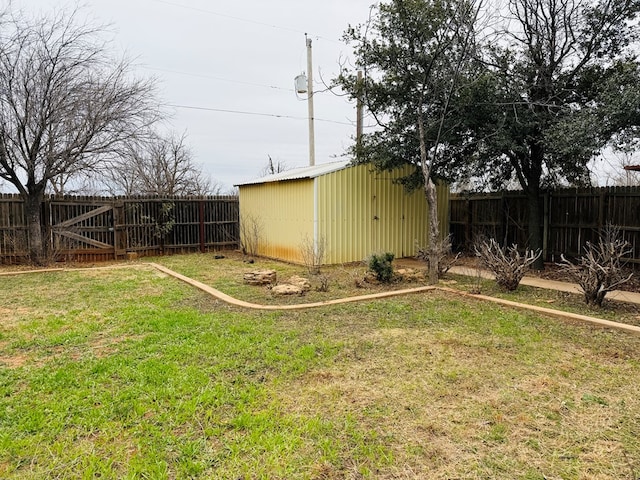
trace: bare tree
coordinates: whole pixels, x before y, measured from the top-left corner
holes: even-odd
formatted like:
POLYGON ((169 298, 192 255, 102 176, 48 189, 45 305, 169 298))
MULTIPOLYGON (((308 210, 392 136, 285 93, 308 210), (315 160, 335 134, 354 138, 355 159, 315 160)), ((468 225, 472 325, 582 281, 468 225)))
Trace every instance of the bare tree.
POLYGON ((186 134, 178 135, 172 134, 166 137, 155 134, 143 143, 137 142, 130 144, 126 155, 114 161, 106 173, 107 188, 113 193, 128 195, 140 194, 145 195, 180 196, 218 194, 221 190, 221 186, 211 181, 193 161, 193 156, 186 143, 186 134))
POLYGON ((602 156, 600 168, 603 172, 599 175, 601 181, 603 176, 606 185, 619 186, 629 186, 640 185, 640 172, 635 170, 635 166, 640 164, 639 157, 632 152, 626 151, 615 151, 607 155, 602 156))
POLYGON ((157 117, 153 81, 131 78, 130 64, 124 60, 115 60, 108 54, 107 45, 102 39, 104 29, 79 22, 78 10, 31 18, 20 12, 13 12, 0 27, 0 177, 14 186, 25 201, 29 238, 29 251, 33 263, 45 262, 45 246, 41 229, 41 207, 47 187, 55 179, 91 168, 120 148, 122 144, 146 129, 157 117))
POLYGON ((270 155, 268 155, 268 162, 267 164, 260 173, 260 177, 263 177, 269 175, 280 173, 288 169, 287 164, 282 161, 278 161, 274 163, 270 155))
POLYGON ((47 192, 56 195, 85 195, 89 196, 98 194, 99 190, 97 176, 93 168, 89 168, 85 171, 78 173, 61 174, 52 179, 47 188, 47 192))

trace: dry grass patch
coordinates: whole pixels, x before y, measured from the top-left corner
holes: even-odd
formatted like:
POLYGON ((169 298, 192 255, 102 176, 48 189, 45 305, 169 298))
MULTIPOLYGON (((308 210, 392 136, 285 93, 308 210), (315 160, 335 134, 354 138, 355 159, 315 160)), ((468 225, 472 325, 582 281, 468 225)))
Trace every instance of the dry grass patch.
MULTIPOLYGON (((231 308, 171 278, 160 276, 148 269, 91 272, 69 272, 20 277, 0 288, 0 305, 32 310, 34 321, 11 325, 0 332, 0 355, 23 364, 0 368, 0 475, 4 478, 159 478, 450 479, 454 478, 636 480, 640 475, 640 337, 578 325, 439 292, 303 311, 257 312, 231 308)), ((265 295, 241 284, 241 272, 254 266, 199 255, 161 258, 171 268, 207 282, 230 294, 265 295)), ((336 279, 331 294, 341 296, 363 291, 336 279)), ((280 275, 294 274, 299 267, 274 263, 280 275)), ((333 277, 348 279, 352 271, 340 266, 333 277)))
POLYGON ((27 317, 33 313, 33 309, 25 308, 24 307, 10 308, 0 307, 0 328, 11 328, 17 322, 27 317))
MULTIPOLYGON (((495 322, 517 318, 511 311, 494 308, 494 319, 488 320, 485 333, 424 327, 366 327, 350 324, 343 341, 349 343, 333 366, 311 371, 284 390, 282 400, 292 414, 310 417, 317 415, 336 424, 350 418, 389 450, 390 465, 380 468, 373 478, 505 478, 636 479, 640 471, 640 443, 631 433, 640 428, 640 397, 637 349, 630 360, 629 354, 640 344, 636 338, 585 328, 574 338, 555 337, 556 327, 547 332, 539 325, 528 327, 526 318, 516 339, 497 332, 495 322), (590 347, 589 335, 612 338, 606 347, 590 347), (626 352, 619 357, 617 345, 628 341, 626 352)), ((451 300, 445 295, 435 294, 439 303, 451 300)), ((326 478, 340 478, 338 469, 326 478)))
POLYGON ((65 359, 76 361, 89 358, 104 358, 117 352, 122 343, 140 341, 144 336, 127 335, 129 336, 113 337, 89 338, 85 343, 74 345, 59 345, 48 348, 43 353, 38 347, 22 348, 10 348, 9 342, 0 342, 0 351, 6 351, 0 357, 0 365, 10 369, 25 367, 41 367, 65 359))
POLYGON ((6 368, 13 369, 25 366, 30 361, 30 357, 25 354, 15 354, 10 356, 0 355, 0 364, 6 368))

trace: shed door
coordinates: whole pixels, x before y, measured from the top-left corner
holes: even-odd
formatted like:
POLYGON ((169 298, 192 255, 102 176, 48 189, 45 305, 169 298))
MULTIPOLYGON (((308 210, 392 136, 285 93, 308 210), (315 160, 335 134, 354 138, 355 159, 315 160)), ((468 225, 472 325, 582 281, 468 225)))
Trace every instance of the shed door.
POLYGON ((372 196, 372 243, 374 252, 392 252, 399 258, 412 254, 412 247, 407 245, 406 217, 405 213, 406 195, 402 186, 394 183, 390 178, 378 175, 373 183, 372 196))

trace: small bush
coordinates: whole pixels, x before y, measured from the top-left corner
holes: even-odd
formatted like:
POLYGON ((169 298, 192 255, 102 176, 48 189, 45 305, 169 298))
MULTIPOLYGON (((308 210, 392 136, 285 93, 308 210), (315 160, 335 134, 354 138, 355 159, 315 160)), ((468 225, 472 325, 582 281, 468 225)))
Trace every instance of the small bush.
POLYGON ((393 269, 392 262, 394 258, 394 254, 389 252, 378 254, 374 254, 369 258, 368 265, 369 270, 375 274, 378 281, 385 283, 391 282, 393 275, 393 269))
POLYGON ((601 231, 599 241, 595 244, 590 242, 586 243, 584 256, 579 259, 578 263, 574 264, 561 255, 562 261, 560 265, 573 281, 578 284, 584 294, 585 304, 601 307, 607 293, 615 289, 631 279, 633 274, 626 275, 623 271, 623 257, 631 253, 632 249, 630 243, 620 238, 619 228, 614 226, 607 226, 601 231))
POLYGON ((461 256, 461 252, 459 252, 454 255, 452 252, 452 235, 450 234, 443 239, 438 240, 433 249, 421 247, 416 240, 416 258, 426 262, 429 266, 431 255, 433 255, 437 263, 437 270, 438 278, 442 278, 446 274, 459 258, 461 256))
POLYGON ((477 244, 474 249, 482 264, 494 273, 498 285, 505 290, 510 291, 516 290, 523 276, 530 267, 541 254, 541 251, 536 252, 529 250, 525 250, 524 255, 520 254, 516 244, 503 249, 493 238, 488 241, 482 241, 477 244))
POLYGON ((261 244, 263 235, 263 226, 261 220, 249 214, 250 215, 245 215, 240 218, 240 237, 241 249, 244 255, 255 257, 257 256, 259 245, 261 244))
POLYGON ((307 235, 304 236, 299 246, 299 247, 303 262, 309 274, 316 275, 320 274, 320 267, 323 263, 326 252, 326 239, 321 235, 317 242, 313 242, 315 241, 307 235))
POLYGON ((316 287, 315 290, 318 292, 327 292, 329 291, 330 279, 331 278, 326 275, 319 275, 318 277, 319 283, 316 287))

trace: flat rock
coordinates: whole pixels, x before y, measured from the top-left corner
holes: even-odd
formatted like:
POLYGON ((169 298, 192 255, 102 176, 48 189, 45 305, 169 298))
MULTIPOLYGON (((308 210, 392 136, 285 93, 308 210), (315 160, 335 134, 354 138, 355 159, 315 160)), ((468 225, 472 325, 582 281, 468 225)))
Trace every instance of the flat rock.
POLYGON ((272 287, 271 292, 273 295, 283 295, 281 296, 290 295, 300 295, 304 293, 301 287, 295 285, 287 284, 280 284, 272 287))
POLYGON ((275 270, 258 270, 250 272, 244 274, 244 283, 251 285, 272 285, 276 283, 277 279, 275 270))
POLYGON ((305 278, 300 276, 295 275, 288 279, 286 283, 300 288, 303 292, 308 292, 311 288, 311 284, 309 280, 305 278))
POLYGON ((425 274, 423 271, 410 268, 397 269, 395 273, 405 281, 425 281, 425 274))

